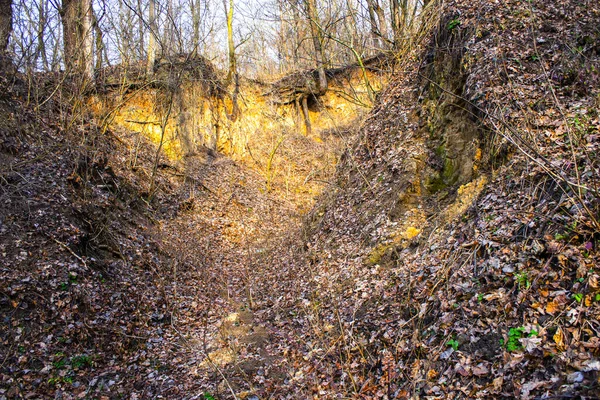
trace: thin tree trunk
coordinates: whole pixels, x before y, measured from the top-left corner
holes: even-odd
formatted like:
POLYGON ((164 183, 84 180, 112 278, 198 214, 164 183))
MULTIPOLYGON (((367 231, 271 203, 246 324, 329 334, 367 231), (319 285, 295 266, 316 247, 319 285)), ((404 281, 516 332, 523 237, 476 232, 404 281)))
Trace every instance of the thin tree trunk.
POLYGON ((172 0, 167 0, 167 19, 165 25, 165 35, 164 33, 165 40, 161 43, 163 44, 162 48, 163 56, 171 56, 175 54, 175 49, 176 33, 174 15, 173 8, 173 4, 172 0))
POLYGON ((237 99, 239 92, 239 78, 237 70, 237 64, 235 52, 235 45, 233 35, 233 24, 234 0, 229 0, 229 5, 227 5, 227 0, 223 0, 226 14, 227 26, 228 50, 229 68, 227 78, 227 84, 229 85, 234 84, 234 89, 232 97, 232 112, 230 117, 232 121, 236 121, 239 115, 239 107, 237 99))
POLYGON ((377 22, 374 4, 374 0, 367 0, 368 11, 373 45, 374 48, 378 49, 382 47, 380 41, 381 33, 377 22))
POLYGON ((61 15, 63 25, 64 57, 64 61, 67 71, 80 73, 91 79, 93 78, 93 46, 92 23, 92 7, 91 0, 63 0, 62 4, 61 15))
POLYGON ((400 0, 400 5, 401 11, 400 18, 401 24, 400 28, 402 36, 404 37, 408 24, 409 17, 408 8, 408 0, 400 0))
POLYGON ((193 30, 192 45, 192 50, 196 55, 198 52, 200 37, 200 14, 201 16, 200 9, 200 3, 193 0, 189 0, 191 1, 192 26, 193 30))
POLYGON ((12 15, 12 0, 0 0, 0 67, 3 68, 10 64, 10 57, 8 53, 8 48, 9 40, 11 36, 13 28, 12 15))
POLYGON ((394 47, 398 47, 400 43, 402 35, 401 11, 400 0, 390 0, 390 16, 391 26, 393 37, 394 47))
POLYGON ((317 88, 317 93, 314 95, 322 95, 326 93, 328 86, 325 70, 324 57, 322 45, 322 38, 316 5, 316 0, 306 0, 306 10, 309 21, 314 48, 314 53, 317 66, 318 75, 317 88))
POLYGON ((306 136, 310 136, 312 132, 309 112, 308 105, 308 96, 304 96, 302 99, 302 109, 304 117, 306 132, 305 131, 306 136))
POLYGON ((294 23, 294 37, 292 38, 293 42, 293 59, 294 67, 297 68, 299 67, 300 59, 299 55, 301 43, 301 26, 302 26, 299 9, 298 2, 292 5, 292 11, 294 23))
POLYGON ((137 0, 137 10, 138 30, 139 42, 137 47, 138 53, 138 57, 137 61, 141 61, 144 60, 144 50, 146 49, 144 41, 145 29, 144 21, 142 16, 144 15, 142 4, 142 0, 137 0))
POLYGON ((301 108, 300 101, 298 97, 296 97, 294 101, 295 107, 295 124, 298 130, 299 130, 301 117, 301 108))
POLYGON ((49 64, 47 55, 46 50, 45 37, 44 33, 47 21, 47 1, 43 0, 39 0, 38 7, 38 18, 39 22, 38 29, 38 41, 37 50, 36 61, 41 58, 42 67, 45 71, 49 70, 49 64))
POLYGON ((227 78, 228 83, 231 83, 237 73, 237 66, 235 52, 235 47, 233 35, 233 20, 234 4, 233 0, 229 0, 229 8, 227 4, 227 0, 223 0, 225 10, 226 14, 227 34, 228 50, 228 56, 229 68, 227 78))
POLYGON ((95 66, 96 70, 101 70, 103 63, 103 49, 104 51, 103 33, 99 25, 95 12, 92 11, 92 15, 93 19, 92 21, 95 34, 95 42, 96 60, 96 64, 95 66))
POLYGON ((149 7, 149 25, 150 29, 148 41, 147 58, 147 62, 146 71, 149 76, 153 75, 154 70, 154 66, 156 54, 156 37, 155 39, 156 31, 156 0, 150 0, 149 7))
POLYGON ((379 23, 379 31, 381 35, 382 42, 383 46, 388 40, 388 34, 387 23, 384 9, 379 5, 378 0, 372 0, 373 4, 374 10, 377 15, 379 23))

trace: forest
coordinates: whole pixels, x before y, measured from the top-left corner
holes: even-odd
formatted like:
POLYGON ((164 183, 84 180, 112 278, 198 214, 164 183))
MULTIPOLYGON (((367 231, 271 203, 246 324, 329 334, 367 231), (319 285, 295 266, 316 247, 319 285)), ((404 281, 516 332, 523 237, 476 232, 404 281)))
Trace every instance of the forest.
POLYGON ((600 3, 591 0, 0 0, 0 399, 527 399, 600 399, 600 3))

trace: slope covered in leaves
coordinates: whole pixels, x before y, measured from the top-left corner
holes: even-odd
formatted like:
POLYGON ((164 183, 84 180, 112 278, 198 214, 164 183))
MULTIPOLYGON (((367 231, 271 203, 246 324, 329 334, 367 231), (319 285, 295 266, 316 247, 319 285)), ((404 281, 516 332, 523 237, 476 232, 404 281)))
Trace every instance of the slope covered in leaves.
POLYGON ((597 1, 446 1, 429 44, 420 50, 412 66, 388 86, 363 128, 357 144, 342 157, 335 186, 325 194, 307 220, 306 265, 284 264, 276 292, 288 294, 264 301, 274 310, 268 318, 279 330, 294 373, 289 382, 305 397, 334 398, 341 392, 360 398, 552 398, 556 396, 597 398, 599 387, 600 294, 598 254, 599 174, 600 12, 597 1), (293 296, 284 288, 294 285, 293 296))

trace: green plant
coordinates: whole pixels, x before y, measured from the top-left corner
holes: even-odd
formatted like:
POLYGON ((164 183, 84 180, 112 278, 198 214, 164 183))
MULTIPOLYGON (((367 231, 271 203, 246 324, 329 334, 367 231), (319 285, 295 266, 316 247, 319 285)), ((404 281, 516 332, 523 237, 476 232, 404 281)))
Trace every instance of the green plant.
POLYGON ((522 350, 523 347, 519 339, 526 337, 534 337, 539 335, 538 331, 534 329, 530 329, 526 335, 526 328, 522 326, 515 328, 510 328, 508 334, 508 339, 505 344, 503 340, 501 340, 501 345, 505 345, 508 352, 513 352, 517 351, 522 350))
POLYGON ((205 392, 203 395, 204 399, 207 400, 216 400, 215 397, 210 394, 211 393, 205 392))
POLYGON ((55 376, 47 380, 50 385, 56 385, 62 383, 72 384, 73 382, 73 377, 68 375, 63 377, 57 376, 55 376))
POLYGON ((60 359, 60 360, 53 362, 53 366, 58 369, 61 369, 65 367, 66 365, 66 360, 63 358, 60 359))
POLYGON ((449 22, 447 27, 449 31, 451 31, 453 30, 457 27, 461 25, 461 22, 457 17, 449 22))
POLYGON ((455 351, 458 350, 459 344, 459 342, 458 341, 454 339, 449 339, 446 344, 454 349, 455 351))
POLYGON ((75 275, 71 273, 69 273, 68 277, 69 283, 74 284, 78 283, 77 282, 77 275, 75 275))
POLYGON ((506 350, 509 352, 513 352, 523 349, 519 339, 523 338, 524 330, 522 326, 517 328, 509 328, 508 339, 506 343, 506 350))
POLYGON ((538 336, 539 334, 539 332, 537 330, 533 329, 532 328, 527 336, 530 337, 538 336))
POLYGON ((78 355, 71 358, 71 365, 73 369, 80 369, 84 367, 91 366, 92 362, 92 358, 90 356, 86 355, 78 355))
POLYGON ((484 299, 484 295, 480 293, 478 294, 477 295, 477 300, 478 302, 482 302, 484 299))
POLYGON ((516 279, 518 284, 519 289, 521 289, 525 286, 525 289, 529 289, 531 285, 528 275, 526 271, 522 271, 524 272, 521 272, 516 275, 516 279))
POLYGON ((69 283, 67 282, 61 282, 59 285, 59 289, 63 291, 67 291, 69 287, 69 283))
POLYGON ((596 302, 600 302, 600 293, 599 293, 595 295, 595 298, 594 298, 596 302))
POLYGON ((572 295, 572 297, 576 302, 581 303, 584 297, 582 293, 576 293, 572 295))
POLYGON ((568 238, 568 234, 564 233, 556 233, 555 236, 555 240, 564 240, 568 238))

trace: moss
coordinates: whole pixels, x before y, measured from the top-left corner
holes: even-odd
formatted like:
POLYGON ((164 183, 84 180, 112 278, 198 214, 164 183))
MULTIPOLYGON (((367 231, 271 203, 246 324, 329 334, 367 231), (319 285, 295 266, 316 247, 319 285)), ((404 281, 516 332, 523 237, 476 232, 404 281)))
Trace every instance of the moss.
POLYGON ((437 156, 443 159, 444 158, 446 153, 446 149, 445 144, 440 144, 437 148, 436 146, 435 152, 436 156, 437 156))
POLYGON ((436 193, 447 188, 448 186, 439 175, 434 175, 429 177, 428 177, 425 183, 425 186, 430 193, 436 193))
POLYGON ((372 266, 380 263, 381 260, 388 250, 394 246, 391 244, 380 244, 373 248, 373 249, 368 256, 365 262, 367 265, 372 266))
POLYGON ((413 226, 408 226, 405 230, 394 233, 390 242, 381 243, 374 247, 366 258, 365 264, 372 266, 380 263, 385 256, 393 252, 394 250, 406 248, 412 240, 419 236, 422 230, 413 226))
POLYGON ((456 175, 456 169, 455 164, 452 159, 446 158, 444 160, 444 168, 442 172, 442 179, 446 185, 450 185, 455 184, 458 178, 456 175))

